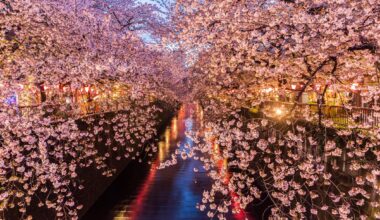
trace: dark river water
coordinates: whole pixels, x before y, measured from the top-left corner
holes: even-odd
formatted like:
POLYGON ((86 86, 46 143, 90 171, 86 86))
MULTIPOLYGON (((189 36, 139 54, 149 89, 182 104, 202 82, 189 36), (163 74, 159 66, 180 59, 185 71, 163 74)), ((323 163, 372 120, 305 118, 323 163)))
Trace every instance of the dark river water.
MULTIPOLYGON (((210 189, 211 184, 211 180, 203 169, 202 164, 198 161, 190 158, 185 160, 178 158, 178 164, 162 169, 155 169, 159 164, 171 158, 172 153, 179 148, 184 148, 185 143, 193 147, 193 142, 185 134, 186 131, 196 131, 201 128, 203 114, 201 108, 195 104, 186 104, 179 111, 177 117, 173 118, 170 125, 163 134, 159 143, 159 149, 156 160, 151 164, 145 163, 131 162, 125 170, 83 218, 85 220, 130 220, 182 220, 194 220, 209 219, 206 212, 199 211, 196 207, 196 203, 201 203, 203 190, 210 189), (198 168, 200 172, 194 172, 193 168, 198 168), (177 143, 181 143, 178 147, 177 143)), ((260 219, 255 216, 255 210, 249 211, 242 211, 238 214, 228 215, 226 219, 260 219)))

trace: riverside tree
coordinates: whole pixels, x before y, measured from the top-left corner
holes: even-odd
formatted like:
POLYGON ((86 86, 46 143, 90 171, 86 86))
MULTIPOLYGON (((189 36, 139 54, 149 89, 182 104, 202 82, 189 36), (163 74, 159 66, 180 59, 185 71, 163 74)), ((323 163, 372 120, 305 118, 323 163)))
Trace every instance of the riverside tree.
POLYGON ((271 215, 274 219, 283 218, 316 218, 366 219, 370 216, 379 216, 378 208, 379 188, 379 128, 375 121, 379 118, 379 107, 375 104, 379 98, 379 15, 380 5, 375 1, 339 1, 268 0, 250 1, 242 0, 200 1, 178 0, 174 17, 177 30, 173 35, 189 53, 187 60, 192 66, 194 83, 193 94, 202 100, 208 128, 205 136, 193 135, 198 145, 196 152, 214 154, 213 142, 221 146, 221 156, 210 160, 202 158, 206 169, 210 170, 215 183, 211 189, 205 192, 200 209, 207 210, 210 217, 217 215, 221 220, 232 205, 238 203, 240 207, 233 207, 235 212, 265 198, 272 204, 271 215), (360 94, 362 101, 370 106, 372 114, 368 120, 363 120, 363 113, 358 113, 350 100, 343 103, 341 107, 349 121, 345 126, 338 126, 339 122, 328 117, 325 109, 326 93, 329 89, 342 93, 354 93, 358 84, 364 85, 360 94), (249 108, 260 105, 264 108, 269 98, 266 91, 276 91, 280 98, 291 85, 299 87, 291 105, 284 109, 276 110, 278 115, 265 112, 254 117, 243 117, 240 108, 249 108), (315 110, 300 104, 302 95, 307 91, 314 91, 318 96, 315 110), (218 162, 222 159, 228 160, 228 165, 220 175, 218 162), (225 195, 225 202, 215 204, 218 195, 225 195), (226 182, 224 174, 229 171, 233 177, 226 182), (237 196, 230 196, 229 191, 236 192, 237 196))
MULTIPOLYGON (((107 166, 108 157, 118 160, 125 158, 136 159, 155 150, 154 146, 143 147, 156 135, 157 113, 162 111, 152 103, 152 94, 159 94, 172 100, 174 96, 162 78, 176 74, 181 67, 181 63, 173 64, 166 58, 172 53, 160 46, 147 44, 143 39, 143 35, 148 33, 158 39, 164 36, 162 29, 166 28, 157 8, 149 4, 138 4, 134 1, 69 1, 49 0, 15 1, 1 0, 0 5, 0 94, 1 100, 0 121, 0 198, 1 210, 4 215, 17 210, 22 218, 32 218, 29 208, 34 207, 52 209, 58 219, 76 219, 78 212, 83 206, 78 204, 74 194, 83 188, 82 181, 78 176, 79 169, 90 167, 99 169, 104 176, 111 176, 114 168, 107 166), (43 94, 47 88, 57 88, 62 85, 78 90, 88 85, 109 87, 111 83, 118 83, 127 86, 130 92, 119 98, 118 102, 125 101, 129 104, 124 106, 121 113, 111 117, 100 114, 98 118, 84 117, 75 113, 68 116, 58 116, 56 112, 66 112, 67 108, 57 98, 43 99, 41 104, 32 108, 33 112, 26 115, 22 114, 25 108, 4 102, 7 98, 20 91, 27 86, 34 86, 43 94), (163 69, 170 64, 171 68, 163 69)), ((74 103, 69 104, 75 109, 74 103)))

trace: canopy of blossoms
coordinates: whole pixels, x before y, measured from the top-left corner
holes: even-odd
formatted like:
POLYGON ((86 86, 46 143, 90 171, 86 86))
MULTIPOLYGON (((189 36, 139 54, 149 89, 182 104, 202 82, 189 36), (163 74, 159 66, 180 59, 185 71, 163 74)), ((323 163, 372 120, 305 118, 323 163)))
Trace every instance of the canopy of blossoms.
MULTIPOLYGON (((201 161, 213 181, 212 187, 206 190, 197 207, 209 217, 223 219, 228 212, 238 213, 249 205, 270 201, 264 215, 277 219, 285 218, 332 219, 364 219, 380 217, 380 167, 380 106, 380 53, 380 4, 375 0, 179 0, 175 1, 155 0, 156 5, 138 3, 134 0, 0 0, 0 209, 2 213, 16 210, 22 218, 31 218, 29 210, 34 205, 51 210, 58 219, 76 219, 83 206, 77 202, 74 193, 83 188, 78 173, 81 168, 90 167, 98 169, 107 177, 115 171, 107 164, 107 160, 138 159, 143 155, 152 155, 158 149, 147 142, 156 135, 157 115, 163 110, 156 105, 156 100, 163 100, 175 106, 178 99, 198 101, 203 106, 205 123, 202 131, 187 134, 195 140, 196 146, 183 152, 177 151, 183 158, 192 157, 201 161), (146 38, 150 38, 155 44, 148 44, 146 38)), ((162 167, 177 163, 174 156, 172 161, 163 162, 162 167)))
POLYGON ((223 219, 225 214, 230 211, 238 212, 250 204, 257 204, 266 199, 271 205, 264 216, 271 216, 275 219, 285 218, 330 219, 358 219, 379 218, 379 186, 380 134, 379 123, 380 109, 378 104, 380 88, 379 80, 380 6, 377 1, 348 1, 260 0, 256 1, 238 0, 209 0, 203 1, 177 0, 174 19, 177 30, 172 36, 187 52, 187 61, 192 69, 192 96, 200 100, 205 111, 206 126, 204 134, 190 134, 199 145, 190 152, 182 152, 197 157, 201 154, 215 155, 215 145, 219 146, 220 156, 201 159, 215 182, 211 189, 205 192, 199 208, 208 212, 208 216, 223 219), (219 160, 227 160, 227 165, 220 173, 219 160), (340 104, 329 104, 331 93, 335 97, 333 101, 340 104), (225 197, 224 202, 215 202, 220 196, 225 197), (236 196, 230 196, 229 191, 236 192, 236 196), (224 178, 229 171, 231 178, 224 178), (247 117, 247 108, 252 112, 247 117), (315 101, 311 100, 310 95, 315 96, 315 101), (241 207, 234 207, 237 202, 241 207))
POLYGON ((53 211, 58 219, 74 219, 78 217, 78 211, 83 207, 74 196, 76 191, 83 189, 78 173, 80 169, 88 167, 99 169, 104 176, 113 175, 113 167, 107 166, 109 160, 119 160, 127 158, 137 159, 154 150, 146 143, 156 135, 157 117, 162 110, 156 103, 157 97, 169 103, 175 103, 175 96, 171 89, 172 85, 184 71, 179 51, 170 51, 156 44, 146 44, 141 36, 148 33, 154 35, 158 40, 162 38, 169 26, 161 17, 156 7, 149 4, 138 4, 134 1, 65 1, 49 0, 45 1, 1 0, 0 5, 0 131, 0 205, 2 214, 17 211, 21 219, 34 217, 30 207, 46 208, 53 211))

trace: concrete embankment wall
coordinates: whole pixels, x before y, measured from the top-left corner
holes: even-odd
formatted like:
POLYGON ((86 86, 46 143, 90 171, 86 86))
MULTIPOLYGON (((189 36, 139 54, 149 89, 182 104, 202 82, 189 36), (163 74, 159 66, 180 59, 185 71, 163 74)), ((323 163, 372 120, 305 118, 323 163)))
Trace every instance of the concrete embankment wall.
MULTIPOLYGON (((77 197, 80 203, 84 204, 84 208, 79 212, 79 216, 82 217, 105 191, 119 175, 127 166, 131 160, 129 157, 128 159, 123 159, 119 161, 115 160, 109 161, 111 167, 115 168, 115 174, 111 177, 106 177, 102 176, 100 172, 92 168, 86 169, 80 174, 80 178, 85 180, 84 183, 85 188, 83 189, 77 197)), ((165 129, 175 115, 178 107, 171 106, 161 102, 160 102, 155 104, 160 107, 163 111, 157 115, 157 119, 160 120, 156 127, 157 131, 157 136, 148 142, 156 141, 156 140, 165 129)))
MULTIPOLYGON (((96 169, 93 165, 87 168, 80 168, 77 170, 78 176, 74 179, 78 179, 78 183, 84 186, 83 190, 73 191, 77 203, 83 205, 83 207, 78 213, 79 217, 82 217, 86 212, 93 205, 131 161, 131 159, 122 157, 119 161, 115 159, 115 154, 123 155, 122 150, 113 152, 112 147, 108 147, 100 142, 94 145, 98 155, 103 155, 108 152, 111 155, 105 162, 108 168, 114 169, 114 173, 111 177, 107 177, 101 174, 104 171, 96 169)), ((23 216, 16 210, 17 206, 13 209, 9 209, 0 215, 0 219, 12 220, 15 219, 25 219, 29 214, 34 218, 32 219, 47 220, 56 219, 55 213, 52 209, 48 209, 45 207, 40 208, 32 200, 32 204, 27 208, 27 212, 23 216)), ((156 113, 155 117, 157 134, 149 140, 145 141, 146 145, 156 141, 175 115, 180 105, 174 105, 161 101, 157 101, 153 104, 164 111, 156 113)), ((102 118, 107 120, 111 120, 118 114, 124 114, 129 115, 130 111, 121 111, 117 112, 111 112, 100 114, 96 114, 89 116, 95 122, 99 121, 102 118)), ((80 130, 84 131, 92 128, 82 120, 77 120, 76 122, 80 130)), ((112 132, 105 137, 104 138, 104 132, 95 135, 94 139, 100 137, 104 140, 113 136, 112 132)), ((34 195, 43 200, 46 196, 42 194, 40 195, 34 195)), ((113 127, 113 123, 104 126, 113 127)), ((130 147, 136 148, 138 143, 136 145, 130 147)), ((121 149, 124 147, 122 146, 117 146, 121 149)), ((73 159, 69 159, 68 162, 73 159)))

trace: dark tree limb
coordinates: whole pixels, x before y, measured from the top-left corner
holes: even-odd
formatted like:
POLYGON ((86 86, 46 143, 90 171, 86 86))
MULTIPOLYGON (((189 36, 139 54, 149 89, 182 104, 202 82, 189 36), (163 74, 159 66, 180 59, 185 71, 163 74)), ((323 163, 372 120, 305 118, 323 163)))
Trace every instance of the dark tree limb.
POLYGON ((365 50, 369 50, 372 54, 376 53, 377 47, 378 46, 373 43, 364 43, 362 44, 353 46, 347 49, 352 52, 356 51, 365 50))
POLYGON ((308 56, 304 57, 304 62, 307 68, 307 72, 311 75, 312 75, 312 68, 310 64, 309 65, 307 57, 308 56))
POLYGON ((297 1, 293 0, 279 0, 286 3, 295 3, 297 1))
POLYGON ((322 119, 323 115, 322 108, 325 103, 325 95, 329 86, 330 85, 326 84, 322 93, 322 94, 319 95, 318 100, 318 106, 317 104, 318 110, 318 124, 320 129, 322 129, 322 119))
MULTIPOLYGON (((308 80, 299 92, 296 98, 296 102, 294 104, 292 110, 291 108, 291 112, 293 112, 302 95, 311 84, 319 71, 326 65, 330 62, 334 62, 334 64, 333 68, 331 72, 332 75, 335 75, 335 73, 337 66, 337 58, 335 57, 329 57, 329 58, 325 60, 313 71, 310 72, 312 73, 311 74, 308 80)), ((311 70, 311 67, 310 69, 311 70)))
POLYGON ((311 72, 311 75, 309 79, 303 87, 297 96, 297 100, 299 100, 303 92, 305 92, 306 88, 312 83, 317 73, 326 65, 330 62, 334 60, 334 58, 337 59, 334 57, 329 57, 329 58, 322 62, 315 70, 311 72))
POLYGON ((319 4, 321 5, 317 5, 312 7, 307 10, 307 13, 311 15, 315 15, 322 14, 324 10, 325 11, 327 9, 327 5, 325 4, 319 4))
POLYGON ((217 24, 222 22, 220 20, 216 20, 212 22, 208 25, 208 29, 212 28, 217 24))

